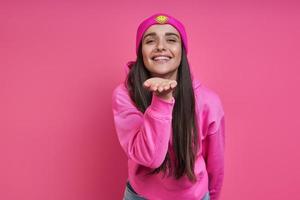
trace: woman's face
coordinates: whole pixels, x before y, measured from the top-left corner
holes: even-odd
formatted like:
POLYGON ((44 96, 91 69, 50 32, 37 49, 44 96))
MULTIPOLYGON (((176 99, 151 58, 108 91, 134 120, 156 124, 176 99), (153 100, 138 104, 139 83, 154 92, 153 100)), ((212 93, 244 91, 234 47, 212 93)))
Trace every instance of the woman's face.
POLYGON ((177 74, 177 70, 180 64, 181 60, 182 47, 180 34, 173 26, 168 24, 162 25, 153 25, 149 27, 143 36, 142 43, 142 47, 143 61, 145 66, 150 72, 152 76, 176 80, 177 74))

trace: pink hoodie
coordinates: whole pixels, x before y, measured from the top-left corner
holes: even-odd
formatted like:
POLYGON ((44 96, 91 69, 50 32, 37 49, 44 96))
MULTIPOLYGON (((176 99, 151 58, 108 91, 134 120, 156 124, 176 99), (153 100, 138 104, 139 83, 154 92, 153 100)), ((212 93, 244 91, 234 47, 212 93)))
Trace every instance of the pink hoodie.
POLYGON ((132 101, 123 82, 114 89, 112 97, 112 106, 115 126, 119 141, 128 158, 128 179, 135 191, 141 196, 147 199, 154 200, 200 200, 209 190, 211 200, 218 200, 223 182, 224 170, 224 154, 225 140, 224 133, 225 129, 224 118, 224 113, 221 101, 218 95, 213 91, 194 79, 193 84, 196 101, 196 112, 198 116, 198 125, 202 144, 196 160, 194 171, 197 177, 197 183, 191 183, 188 178, 184 176, 177 180, 173 176, 167 177, 167 174, 164 178, 162 173, 151 175, 145 175, 161 165, 168 151, 173 162, 174 156, 172 149, 172 112, 175 102, 174 98, 170 101, 164 100, 153 94, 151 105, 146 110, 144 114, 137 109, 132 101))

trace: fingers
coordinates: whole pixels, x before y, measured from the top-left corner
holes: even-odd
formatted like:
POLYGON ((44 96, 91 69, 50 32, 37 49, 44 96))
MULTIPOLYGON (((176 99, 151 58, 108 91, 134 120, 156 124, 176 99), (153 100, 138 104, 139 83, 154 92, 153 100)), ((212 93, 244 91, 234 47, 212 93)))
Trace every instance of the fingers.
POLYGON ((171 84, 170 82, 170 86, 172 89, 176 87, 177 85, 177 81, 173 81, 171 84))
POLYGON ((152 91, 157 91, 158 87, 158 84, 153 84, 151 87, 152 91))
POLYGON ((144 87, 150 91, 156 91, 157 89, 157 85, 148 81, 149 82, 145 81, 143 85, 144 87))
POLYGON ((146 80, 143 85, 146 87, 149 87, 150 85, 150 81, 146 80))
POLYGON ((164 90, 169 90, 171 86, 170 84, 164 84, 164 90))
POLYGON ((168 91, 169 93, 169 90, 173 90, 177 85, 177 81, 173 80, 164 79, 160 78, 151 78, 147 80, 143 83, 144 87, 151 91, 155 92, 159 92, 159 93, 168 91))
POLYGON ((161 83, 158 87, 158 92, 161 92, 166 89, 164 87, 165 85, 165 83, 161 83))

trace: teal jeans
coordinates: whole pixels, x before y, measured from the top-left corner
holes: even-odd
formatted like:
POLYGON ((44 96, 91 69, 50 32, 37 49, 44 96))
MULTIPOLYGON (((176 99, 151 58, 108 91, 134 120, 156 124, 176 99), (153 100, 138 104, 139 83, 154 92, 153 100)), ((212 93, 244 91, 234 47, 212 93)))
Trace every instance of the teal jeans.
MULTIPOLYGON (((138 195, 134 190, 130 184, 128 180, 126 186, 126 188, 124 193, 124 197, 123 200, 146 200, 146 199, 138 195)), ((206 194, 201 200, 210 200, 210 196, 208 191, 206 194)))

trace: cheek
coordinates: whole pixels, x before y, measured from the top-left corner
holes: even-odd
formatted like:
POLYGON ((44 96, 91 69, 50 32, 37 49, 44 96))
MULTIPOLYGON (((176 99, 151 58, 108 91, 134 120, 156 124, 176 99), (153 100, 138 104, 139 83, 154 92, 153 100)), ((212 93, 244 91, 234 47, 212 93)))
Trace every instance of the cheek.
POLYGON ((150 65, 150 61, 151 61, 149 56, 150 54, 149 49, 145 48, 143 48, 142 51, 143 62, 146 68, 148 69, 150 65))
POLYGON ((181 55, 182 49, 181 50, 181 45, 179 44, 175 44, 177 45, 173 45, 171 48, 170 46, 170 50, 174 53, 173 54, 177 56, 180 55, 181 55))
POLYGON ((182 52, 181 49, 176 49, 173 51, 176 58, 176 61, 179 62, 181 61, 181 56, 182 52))
POLYGON ((143 46, 142 50, 142 54, 144 59, 149 59, 150 54, 151 50, 148 48, 143 46))

